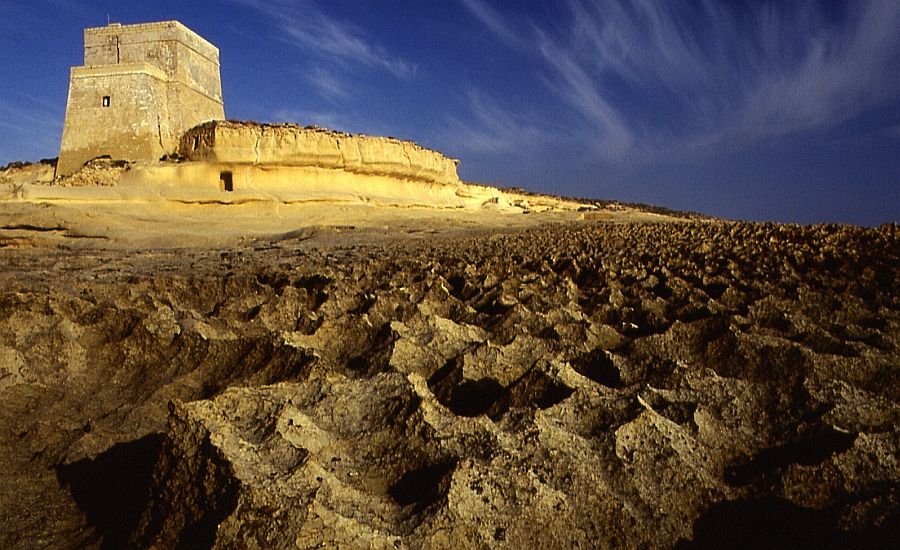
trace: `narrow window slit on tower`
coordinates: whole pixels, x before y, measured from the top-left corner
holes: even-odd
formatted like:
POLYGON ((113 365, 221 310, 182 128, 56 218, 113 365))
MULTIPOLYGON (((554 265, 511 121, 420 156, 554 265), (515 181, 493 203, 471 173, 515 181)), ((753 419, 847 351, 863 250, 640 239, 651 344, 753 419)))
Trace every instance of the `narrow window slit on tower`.
POLYGON ((108 96, 103 96, 102 101, 102 106, 105 107, 109 107, 110 105, 110 103, 111 97, 107 95, 108 96))
POLYGON ((220 180, 223 190, 227 192, 233 192, 233 176, 231 171, 224 171, 220 173, 220 180))

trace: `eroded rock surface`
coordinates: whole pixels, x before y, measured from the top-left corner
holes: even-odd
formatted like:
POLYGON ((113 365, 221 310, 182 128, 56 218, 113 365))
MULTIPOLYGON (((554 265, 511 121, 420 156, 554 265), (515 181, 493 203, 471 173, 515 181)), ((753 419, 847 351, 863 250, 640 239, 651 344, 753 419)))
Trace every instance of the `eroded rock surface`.
POLYGON ((900 380, 898 375, 900 242, 896 228, 805 227, 708 222, 550 227, 448 240, 429 239, 317 249, 308 243, 286 240, 225 251, 48 252, 1 250, 0 320, 0 485, 1 547, 161 547, 557 548, 890 547, 898 543, 900 380))
POLYGON ((302 127, 295 124, 264 124, 245 122, 216 120, 205 123, 187 131, 181 139, 179 153, 193 161, 274 166, 294 166, 344 170, 350 173, 384 175, 400 180, 408 179, 423 182, 450 185, 458 184, 457 161, 438 152, 421 147, 414 142, 387 137, 350 134, 314 127, 302 127))

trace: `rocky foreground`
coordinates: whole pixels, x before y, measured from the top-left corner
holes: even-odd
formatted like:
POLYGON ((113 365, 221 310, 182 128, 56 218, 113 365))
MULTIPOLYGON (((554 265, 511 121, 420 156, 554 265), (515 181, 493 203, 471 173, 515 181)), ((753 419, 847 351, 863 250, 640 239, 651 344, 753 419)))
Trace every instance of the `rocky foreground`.
POLYGON ((900 235, 895 224, 876 229, 682 222, 543 227, 504 233, 319 247, 312 238, 247 244, 228 250, 145 251, 0 249, 0 547, 219 548, 555 548, 900 547, 900 359, 900 235))

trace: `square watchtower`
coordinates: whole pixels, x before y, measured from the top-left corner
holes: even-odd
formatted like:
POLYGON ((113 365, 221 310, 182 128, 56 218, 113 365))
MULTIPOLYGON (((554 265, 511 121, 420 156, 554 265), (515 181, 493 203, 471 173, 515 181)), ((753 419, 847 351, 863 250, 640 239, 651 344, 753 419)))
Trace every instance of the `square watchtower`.
POLYGON ((105 27, 84 29, 84 66, 71 68, 68 101, 57 170, 57 175, 65 175, 78 170, 85 162, 102 155, 132 161, 156 161, 162 156, 176 151, 181 136, 187 129, 206 121, 224 119, 218 49, 207 41, 177 21, 129 25, 111 24, 105 27))

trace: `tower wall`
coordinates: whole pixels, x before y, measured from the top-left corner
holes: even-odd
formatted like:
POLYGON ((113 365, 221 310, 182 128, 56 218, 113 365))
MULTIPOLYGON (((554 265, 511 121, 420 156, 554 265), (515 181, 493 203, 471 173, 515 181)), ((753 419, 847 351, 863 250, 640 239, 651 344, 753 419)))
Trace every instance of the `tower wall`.
POLYGON ((85 29, 84 34, 84 67, 73 67, 57 173, 63 175, 76 171, 88 160, 104 154, 117 159, 155 161, 165 154, 175 152, 182 132, 200 123, 225 118, 222 99, 218 49, 176 21, 124 26, 114 24, 106 27, 85 29))

